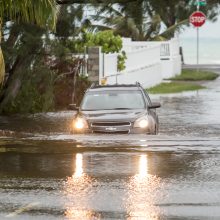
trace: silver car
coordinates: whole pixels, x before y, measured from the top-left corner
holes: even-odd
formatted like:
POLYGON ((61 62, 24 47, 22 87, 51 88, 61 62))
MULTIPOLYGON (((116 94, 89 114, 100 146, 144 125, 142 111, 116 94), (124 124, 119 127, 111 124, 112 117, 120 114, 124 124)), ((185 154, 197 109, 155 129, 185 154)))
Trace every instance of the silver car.
POLYGON ((160 107, 160 103, 152 103, 149 96, 145 90, 138 83, 133 85, 119 85, 91 86, 86 92, 79 108, 77 108, 77 113, 74 117, 72 124, 72 133, 100 133, 121 134, 136 133, 153 134, 157 134, 159 126, 158 117, 156 113, 156 108, 160 107))

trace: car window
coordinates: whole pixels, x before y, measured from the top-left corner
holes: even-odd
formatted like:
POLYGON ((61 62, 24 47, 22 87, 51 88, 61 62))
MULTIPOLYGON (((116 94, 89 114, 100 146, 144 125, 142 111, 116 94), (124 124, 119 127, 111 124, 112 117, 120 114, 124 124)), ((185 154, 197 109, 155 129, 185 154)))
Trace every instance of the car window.
POLYGON ((145 103, 144 98, 141 92, 141 91, 130 90, 124 91, 125 90, 120 91, 104 90, 105 91, 94 92, 96 91, 92 92, 93 91, 86 93, 86 94, 83 100, 81 107, 82 110, 102 110, 121 109, 144 109, 145 107, 145 103))

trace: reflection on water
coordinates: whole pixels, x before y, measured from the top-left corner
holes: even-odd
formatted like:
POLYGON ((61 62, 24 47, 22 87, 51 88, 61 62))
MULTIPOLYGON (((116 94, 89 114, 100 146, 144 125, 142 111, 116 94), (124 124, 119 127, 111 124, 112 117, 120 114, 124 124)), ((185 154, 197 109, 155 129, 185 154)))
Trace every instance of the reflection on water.
POLYGON ((35 219, 65 219, 70 220, 123 219, 131 220, 140 219, 150 220, 165 219, 185 219, 189 220, 194 219, 206 220, 211 219, 220 219, 219 204, 220 204, 219 185, 220 180, 219 171, 220 161, 219 154, 198 153, 154 152, 83 152, 81 151, 75 154, 65 154, 13 153, 6 153, 0 154, 0 219, 4 219, 4 217, 36 201, 40 205, 20 215, 16 219, 26 219, 30 220, 35 219))
POLYGON ((93 220, 100 219, 98 214, 88 208, 89 193, 91 189, 93 183, 93 179, 86 174, 84 173, 83 166, 83 154, 79 153, 73 156, 75 156, 75 171, 71 178, 69 176, 64 184, 64 193, 66 197, 65 206, 66 211, 65 212, 65 217, 66 219, 77 220, 81 219, 86 220, 93 220))
POLYGON ((159 219, 160 215, 160 209, 154 205, 157 201, 157 193, 161 186, 160 180, 158 177, 150 175, 149 172, 148 163, 148 159, 147 155, 140 155, 139 159, 139 163, 138 172, 135 176, 131 177, 128 183, 128 197, 126 205, 128 216, 128 220, 140 219, 151 220, 155 220, 159 219))
MULTIPOLYGON (((159 192, 161 195, 161 187, 162 185, 160 179, 156 176, 149 174, 148 158, 148 154, 142 154, 134 159, 132 163, 135 165, 136 174, 128 178, 126 178, 121 187, 123 188, 121 196, 123 197, 124 204, 119 209, 123 216, 123 219, 131 220, 138 219, 155 220, 162 216, 160 208, 156 206, 159 192)), ((81 219, 90 220, 103 219, 107 218, 105 213, 109 213, 109 207, 102 207, 103 209, 99 210, 100 205, 97 201, 105 203, 106 198, 99 198, 98 193, 102 188, 103 184, 107 184, 111 186, 111 181, 107 183, 98 181, 97 179, 86 174, 86 166, 88 170, 89 160, 83 160, 83 154, 79 153, 75 155, 74 172, 72 176, 67 178, 64 184, 65 206, 65 219, 81 219)), ((108 197, 110 206, 111 201, 118 198, 108 197)))

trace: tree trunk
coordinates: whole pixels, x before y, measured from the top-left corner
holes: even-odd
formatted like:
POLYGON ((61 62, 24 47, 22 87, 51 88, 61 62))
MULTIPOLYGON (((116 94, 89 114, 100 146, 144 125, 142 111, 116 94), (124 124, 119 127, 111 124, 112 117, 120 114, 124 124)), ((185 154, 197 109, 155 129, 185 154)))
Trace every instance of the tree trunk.
MULTIPOLYGON (((5 73, 5 66, 4 59, 1 47, 0 48, 0 89, 2 84, 3 84, 5 73)), ((2 31, 2 26, 1 17, 0 19, 0 44, 1 46, 2 31)))
POLYGON ((1 48, 0 49, 0 88, 3 83, 5 74, 5 67, 3 54, 1 48))
POLYGON ((27 70, 30 63, 29 61, 28 63, 26 59, 25 62, 23 58, 23 63, 21 59, 21 61, 17 63, 15 72, 13 73, 13 77, 10 77, 10 79, 7 84, 8 84, 7 86, 2 93, 2 96, 0 102, 0 113, 5 112, 7 113, 7 108, 10 103, 14 100, 18 93, 22 84, 22 81, 25 73, 25 65, 27 68, 27 70))

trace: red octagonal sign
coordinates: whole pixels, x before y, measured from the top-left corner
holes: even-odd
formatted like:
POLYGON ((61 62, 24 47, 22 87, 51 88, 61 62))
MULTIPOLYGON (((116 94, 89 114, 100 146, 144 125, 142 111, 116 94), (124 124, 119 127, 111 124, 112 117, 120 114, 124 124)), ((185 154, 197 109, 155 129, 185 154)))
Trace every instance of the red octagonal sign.
POLYGON ((199 11, 195 11, 197 12, 193 12, 190 17, 189 19, 191 24, 192 23, 195 27, 201 27, 205 22, 206 18, 205 14, 199 11))

